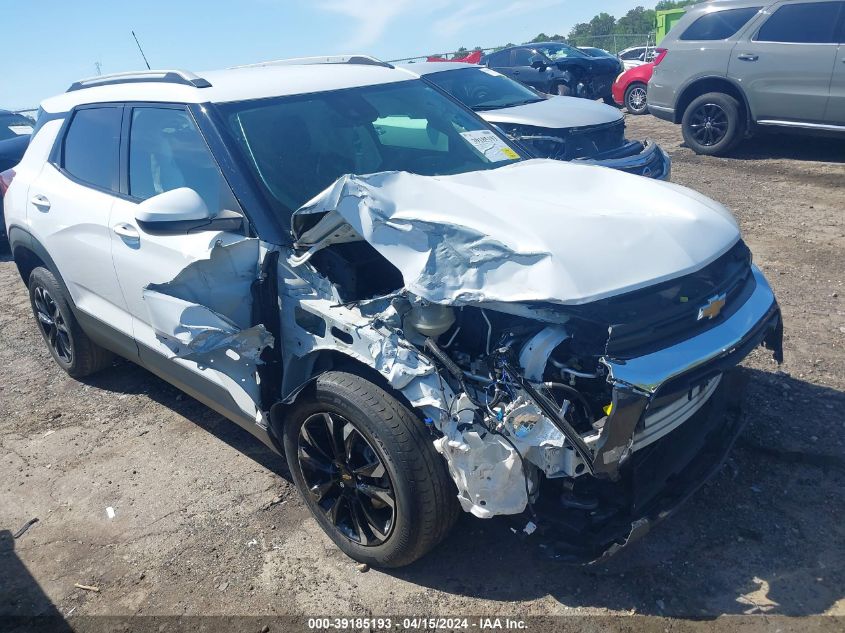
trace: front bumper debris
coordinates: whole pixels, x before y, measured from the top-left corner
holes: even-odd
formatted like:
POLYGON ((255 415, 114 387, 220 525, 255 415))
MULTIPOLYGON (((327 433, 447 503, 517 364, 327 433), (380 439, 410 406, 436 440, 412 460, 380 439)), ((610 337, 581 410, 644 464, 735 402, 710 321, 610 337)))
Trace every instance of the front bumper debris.
POLYGON ((577 159, 571 162, 579 164, 586 164, 602 166, 645 177, 661 180, 669 180, 671 176, 671 159, 668 155, 660 146, 650 139, 647 139, 643 142, 635 141, 629 142, 622 146, 587 159, 577 159))
POLYGON ((700 410, 685 423, 643 450, 635 452, 622 468, 619 480, 614 482, 592 478, 579 478, 572 489, 566 489, 551 480, 544 481, 535 510, 538 525, 537 540, 546 553, 556 559, 579 564, 594 564, 605 560, 644 536, 658 523, 673 514, 679 507, 720 470, 745 425, 745 418, 731 404, 731 398, 741 391, 746 375, 738 368, 725 374, 714 394, 700 410))
POLYGON ((717 472, 741 431, 745 421, 730 401, 742 393, 746 375, 736 367, 753 349, 762 344, 772 351, 776 360, 782 360, 782 323, 779 307, 769 286, 760 270, 753 266, 755 288, 747 301, 723 322, 697 336, 660 351, 630 360, 602 359, 609 371, 608 379, 613 385, 613 406, 599 434, 584 439, 593 451, 592 477, 580 477, 563 484, 547 478, 535 509, 541 519, 543 543, 555 557, 583 563, 603 560, 646 534, 655 523, 665 518, 717 472), (661 421, 660 413, 650 415, 658 421, 649 426, 650 412, 663 406, 682 406, 686 399, 695 408, 690 416, 679 416, 674 424, 661 421))
MULTIPOLYGON (((692 400, 694 392, 710 384, 722 374, 738 365, 753 349, 762 344, 772 350, 779 363, 782 359, 782 325, 779 307, 772 291, 761 271, 752 265, 754 289, 744 304, 722 322, 694 337, 653 353, 625 360, 603 357, 602 361, 608 370, 608 380, 613 386, 613 405, 599 433, 584 439, 593 450, 594 455, 590 470, 596 477, 618 480, 621 464, 632 454, 643 431, 643 420, 650 406, 657 401, 666 402, 671 394, 686 395, 692 400)), ((674 425, 664 425, 661 435, 671 432, 674 425)), ((659 439, 653 433, 649 443, 659 439)), ((685 421, 679 417, 681 427, 685 421)))

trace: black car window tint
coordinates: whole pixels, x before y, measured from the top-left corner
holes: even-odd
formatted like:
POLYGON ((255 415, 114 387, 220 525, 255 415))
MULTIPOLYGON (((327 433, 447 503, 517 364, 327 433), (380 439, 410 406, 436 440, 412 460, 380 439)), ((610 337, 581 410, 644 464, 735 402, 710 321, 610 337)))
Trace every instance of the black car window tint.
POLYGON ((681 40, 706 41, 723 40, 734 35, 755 15, 759 12, 760 7, 750 7, 745 8, 717 11, 704 15, 693 22, 680 37, 681 40))
POLYGON ((512 66, 530 66, 532 58, 536 56, 536 53, 529 49, 522 48, 518 49, 514 49, 512 59, 512 66))
POLYGON ((104 189, 117 190, 118 161, 122 115, 122 107, 100 107, 77 110, 71 121, 63 142, 62 166, 65 171, 78 180, 104 189))
POLYGON ((785 5, 780 7, 762 26, 755 37, 755 41, 789 43, 837 43, 836 31, 841 2, 819 2, 805 4, 785 5))

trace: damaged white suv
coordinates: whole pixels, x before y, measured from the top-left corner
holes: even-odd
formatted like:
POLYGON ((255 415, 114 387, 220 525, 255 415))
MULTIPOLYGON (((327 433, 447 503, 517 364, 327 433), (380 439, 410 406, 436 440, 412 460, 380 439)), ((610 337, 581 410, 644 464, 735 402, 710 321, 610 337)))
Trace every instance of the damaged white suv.
POLYGON ((9 240, 40 329, 57 364, 77 378, 107 367, 113 352, 141 364, 239 424, 286 457, 293 478, 318 523, 347 555, 375 566, 403 566, 420 557, 445 537, 461 509, 477 516, 518 515, 539 525, 534 538, 554 538, 580 561, 602 557, 642 534, 709 476, 740 432, 740 418, 724 414, 735 365, 761 342, 781 358, 782 325, 778 305, 726 208, 688 189, 611 170, 522 157, 522 150, 444 92, 386 64, 354 56, 343 63, 275 64, 195 75, 177 70, 97 77, 44 102, 29 149, 19 166, 3 174, 9 240))

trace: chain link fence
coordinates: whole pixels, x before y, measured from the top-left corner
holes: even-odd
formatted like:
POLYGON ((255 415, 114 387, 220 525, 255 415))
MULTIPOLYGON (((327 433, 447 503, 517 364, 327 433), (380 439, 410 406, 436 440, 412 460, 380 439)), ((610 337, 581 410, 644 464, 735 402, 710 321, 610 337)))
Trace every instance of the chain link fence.
MULTIPOLYGON (((565 43, 578 47, 592 47, 604 49, 615 55, 621 51, 629 48, 643 46, 656 47, 655 32, 645 34, 615 34, 603 36, 578 36, 566 39, 565 43)), ((395 59, 388 61, 395 63, 424 61, 430 57, 450 60, 455 57, 462 58, 475 51, 480 51, 486 54, 499 50, 505 46, 440 53, 432 53, 395 59)), ((523 45, 531 46, 531 42, 523 45)))
POLYGON ((656 46, 655 37, 654 33, 647 34, 616 34, 601 36, 580 36, 568 39, 567 43, 579 47, 591 47, 600 48, 617 55, 621 51, 630 48, 644 46, 652 47, 656 46))

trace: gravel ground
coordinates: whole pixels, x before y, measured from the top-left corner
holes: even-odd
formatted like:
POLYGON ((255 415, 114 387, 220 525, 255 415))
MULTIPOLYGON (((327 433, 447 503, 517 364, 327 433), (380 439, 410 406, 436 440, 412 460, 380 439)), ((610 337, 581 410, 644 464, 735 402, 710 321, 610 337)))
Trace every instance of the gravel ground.
POLYGON ((749 426, 725 468, 675 515, 603 567, 575 568, 544 559, 534 543, 514 537, 504 523, 462 517, 448 541, 420 562, 401 571, 361 573, 320 531, 297 496, 282 461, 240 429, 142 369, 125 361, 83 383, 66 377, 51 360, 35 328, 25 290, 8 256, 0 256, 0 529, 0 617, 57 611, 63 614, 309 614, 356 615, 379 614, 639 614, 693 616, 748 613, 845 614, 845 531, 842 524, 845 415, 845 141, 774 136, 752 141, 730 159, 699 158, 682 146, 679 128, 646 116, 629 119, 629 137, 657 139, 674 159, 673 181, 695 188, 734 209, 756 258, 774 287, 784 312, 786 362, 778 369, 763 350, 754 352, 744 364, 750 377, 746 405, 749 426), (10 535, 36 516, 39 521, 16 541, 10 535), (75 583, 98 586, 99 593, 76 588, 75 583))

